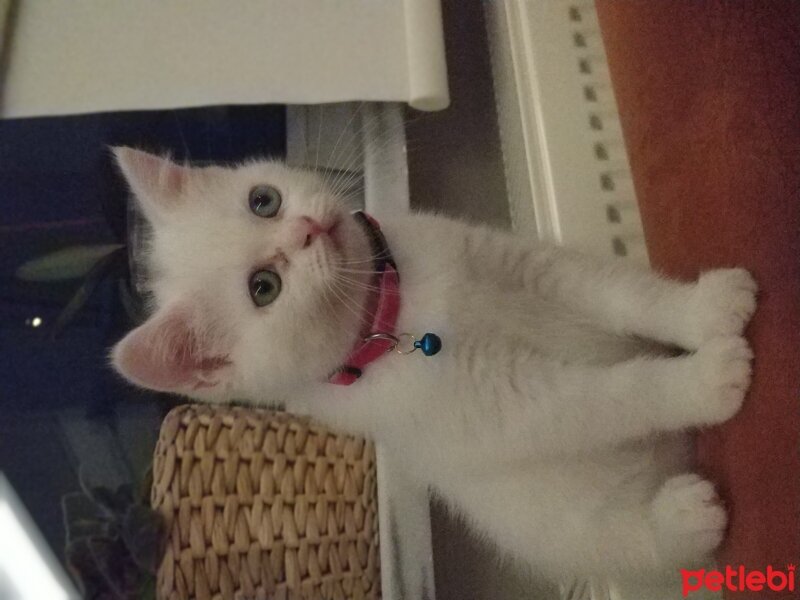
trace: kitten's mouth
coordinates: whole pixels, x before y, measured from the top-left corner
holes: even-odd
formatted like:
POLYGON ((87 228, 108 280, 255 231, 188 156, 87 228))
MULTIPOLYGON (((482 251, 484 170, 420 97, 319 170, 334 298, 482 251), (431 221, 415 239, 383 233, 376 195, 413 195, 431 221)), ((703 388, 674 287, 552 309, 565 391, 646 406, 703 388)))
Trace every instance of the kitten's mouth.
POLYGON ((308 248, 314 244, 319 238, 323 243, 327 242, 338 252, 342 252, 342 246, 340 232, 340 219, 338 218, 330 222, 323 225, 318 223, 307 217, 304 218, 310 223, 310 228, 306 236, 303 244, 303 248, 308 248))
POLYGON ((362 313, 366 317, 362 319, 362 326, 358 337, 362 339, 372 333, 373 324, 371 319, 378 311, 381 293, 381 280, 386 260, 396 269, 394 262, 389 253, 386 242, 377 225, 361 210, 351 215, 360 229, 366 236, 370 255, 373 261, 371 267, 366 267, 363 263, 360 269, 372 270, 371 275, 360 284, 368 289, 363 301, 362 313))
POLYGON ((340 227, 341 221, 338 217, 328 229, 327 233, 327 237, 332 244, 336 250, 341 251, 342 247, 340 236, 340 227))

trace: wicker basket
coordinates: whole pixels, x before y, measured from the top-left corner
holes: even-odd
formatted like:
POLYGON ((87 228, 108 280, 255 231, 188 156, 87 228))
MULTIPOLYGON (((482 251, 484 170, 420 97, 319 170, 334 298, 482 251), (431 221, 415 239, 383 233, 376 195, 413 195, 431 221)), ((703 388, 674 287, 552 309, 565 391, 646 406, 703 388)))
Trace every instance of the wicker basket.
POLYGON ((164 600, 336 599, 380 599, 377 493, 374 447, 361 439, 339 435, 285 414, 253 409, 188 405, 173 409, 163 423, 154 459, 152 506, 165 517, 169 539, 158 574, 157 599, 164 600))

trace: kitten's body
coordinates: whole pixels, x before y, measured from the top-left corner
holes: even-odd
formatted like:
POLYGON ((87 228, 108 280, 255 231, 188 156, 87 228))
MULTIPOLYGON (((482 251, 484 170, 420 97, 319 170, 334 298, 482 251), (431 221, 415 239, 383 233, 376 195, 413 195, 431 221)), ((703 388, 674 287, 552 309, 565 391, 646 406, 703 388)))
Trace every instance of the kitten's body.
POLYGON ((499 546, 550 575, 643 575, 705 560, 721 539, 726 519, 710 484, 690 472, 684 429, 724 421, 737 411, 749 379, 749 349, 740 334, 754 307, 752 279, 742 270, 715 271, 691 286, 670 282, 623 264, 601 262, 529 242, 504 233, 428 215, 412 215, 380 223, 401 275, 398 332, 439 334, 444 349, 435 357, 388 355, 367 366, 363 377, 346 388, 329 384, 324 376, 343 360, 357 338, 372 283, 365 235, 321 183, 307 178, 293 195, 285 191, 283 222, 264 223, 238 209, 243 192, 260 182, 293 181, 286 168, 256 163, 237 171, 218 169, 199 173, 124 149, 117 156, 154 225, 156 315, 117 346, 114 361, 123 374, 139 384, 216 401, 243 396, 255 402, 279 398, 292 410, 377 439, 419 485, 430 487, 499 546), (286 298, 254 312, 241 288, 248 272, 277 255, 286 298), (312 240, 300 223, 306 218, 336 224, 330 236, 312 240), (174 179, 181 184, 166 194, 163 186, 174 179), (691 352, 678 356, 669 345, 691 352))

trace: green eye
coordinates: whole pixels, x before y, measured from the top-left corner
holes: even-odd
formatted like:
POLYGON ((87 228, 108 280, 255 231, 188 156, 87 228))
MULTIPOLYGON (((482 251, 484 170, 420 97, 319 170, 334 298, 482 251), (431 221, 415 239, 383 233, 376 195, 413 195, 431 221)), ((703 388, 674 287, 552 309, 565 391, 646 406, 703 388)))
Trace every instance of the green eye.
POLYGON ((274 187, 267 185, 260 185, 251 189, 249 196, 249 205, 252 212, 256 215, 263 218, 272 218, 277 214, 280 208, 282 200, 280 192, 274 187))
POLYGON ((280 293, 282 284, 280 276, 273 271, 267 270, 263 270, 255 272, 251 275, 249 283, 249 289, 252 300, 257 307, 262 307, 271 303, 277 298, 280 293))

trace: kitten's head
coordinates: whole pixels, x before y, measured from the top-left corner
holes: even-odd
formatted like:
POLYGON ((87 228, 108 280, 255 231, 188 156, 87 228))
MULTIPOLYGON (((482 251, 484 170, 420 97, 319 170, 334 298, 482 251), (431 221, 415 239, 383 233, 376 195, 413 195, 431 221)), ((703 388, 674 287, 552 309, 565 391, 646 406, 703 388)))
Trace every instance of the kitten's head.
POLYGON ((295 386, 313 380, 322 380, 344 360, 359 334, 369 275, 347 271, 370 271, 370 248, 367 236, 345 206, 319 176, 272 161, 253 162, 236 167, 189 167, 131 148, 115 148, 116 159, 153 231, 147 247, 149 282, 155 305, 149 319, 119 342, 112 351, 113 365, 125 378, 142 387, 216 401, 238 398, 268 402, 295 386))

